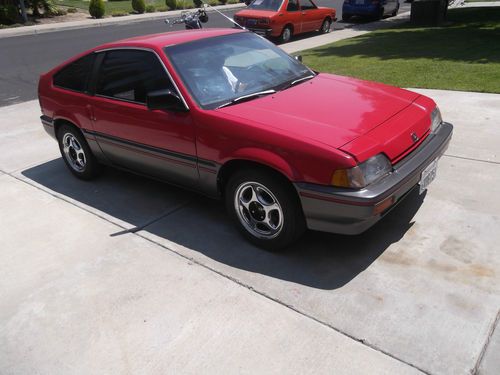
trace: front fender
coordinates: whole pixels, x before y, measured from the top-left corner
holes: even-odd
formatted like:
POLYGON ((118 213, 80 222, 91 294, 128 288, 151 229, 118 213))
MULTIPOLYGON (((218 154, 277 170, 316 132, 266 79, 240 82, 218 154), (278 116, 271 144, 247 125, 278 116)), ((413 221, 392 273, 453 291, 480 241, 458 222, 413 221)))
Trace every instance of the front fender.
POLYGON ((268 150, 250 147, 237 149, 230 157, 225 160, 225 162, 237 159, 242 160, 246 160, 265 165, 278 171, 284 175, 290 180, 295 181, 301 180, 300 173, 291 164, 278 154, 268 150))

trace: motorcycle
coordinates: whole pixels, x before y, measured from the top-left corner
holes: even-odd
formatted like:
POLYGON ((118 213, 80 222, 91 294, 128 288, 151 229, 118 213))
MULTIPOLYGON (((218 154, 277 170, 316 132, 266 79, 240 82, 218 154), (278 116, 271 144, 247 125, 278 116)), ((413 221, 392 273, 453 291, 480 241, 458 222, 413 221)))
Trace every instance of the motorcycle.
POLYGON ((185 11, 181 12, 180 18, 170 19, 165 19, 165 24, 172 26, 176 24, 184 23, 187 30, 194 29, 202 29, 202 23, 206 23, 208 20, 208 16, 205 9, 198 9, 195 11, 185 11))

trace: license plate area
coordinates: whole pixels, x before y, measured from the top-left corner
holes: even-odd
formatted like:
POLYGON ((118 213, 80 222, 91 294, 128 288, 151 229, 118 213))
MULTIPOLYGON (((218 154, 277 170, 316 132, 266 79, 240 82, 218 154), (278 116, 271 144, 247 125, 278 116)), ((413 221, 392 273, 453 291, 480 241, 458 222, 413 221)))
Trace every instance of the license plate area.
POLYGON ((438 159, 436 159, 430 163, 421 173, 421 175, 419 183, 419 194, 421 194, 427 189, 430 184, 435 179, 437 170, 438 159))

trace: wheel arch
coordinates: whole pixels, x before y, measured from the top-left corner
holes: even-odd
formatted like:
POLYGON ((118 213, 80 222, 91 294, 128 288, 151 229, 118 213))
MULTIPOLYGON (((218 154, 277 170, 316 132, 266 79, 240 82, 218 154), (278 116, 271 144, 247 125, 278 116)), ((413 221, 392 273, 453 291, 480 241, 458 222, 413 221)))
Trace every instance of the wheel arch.
POLYGON ((73 121, 65 117, 58 117, 53 120, 54 127, 54 133, 57 139, 59 128, 63 125, 67 125, 72 127, 78 130, 83 136, 83 134, 80 127, 73 121))
POLYGON ((286 181, 292 186, 292 182, 300 177, 299 176, 298 172, 286 161, 281 157, 269 151, 256 149, 242 149, 234 157, 226 161, 220 168, 217 175, 217 184, 218 190, 223 196, 226 184, 233 173, 244 168, 257 168, 267 170, 276 174, 286 181))
POLYGON ((281 32, 283 32, 283 30, 287 27, 289 27, 291 30, 292 35, 294 35, 295 29, 293 24, 291 23, 286 23, 283 27, 281 32))

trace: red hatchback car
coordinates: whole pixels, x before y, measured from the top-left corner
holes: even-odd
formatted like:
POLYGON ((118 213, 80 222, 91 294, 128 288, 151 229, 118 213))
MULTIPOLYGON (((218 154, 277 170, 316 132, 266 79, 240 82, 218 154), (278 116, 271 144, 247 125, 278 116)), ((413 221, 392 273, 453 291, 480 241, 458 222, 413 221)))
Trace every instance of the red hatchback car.
POLYGON ((229 214, 243 234, 257 245, 270 249, 279 249, 291 244, 307 229, 349 234, 360 233, 373 225, 417 186, 424 191, 435 176, 437 161, 448 145, 452 134, 452 125, 442 122, 439 110, 431 99, 416 93, 376 83, 328 74, 317 74, 270 42, 248 31, 225 29, 207 29, 166 33, 135 38, 104 45, 84 53, 42 75, 38 84, 44 129, 58 141, 62 156, 70 171, 79 178, 90 179, 97 174, 101 163, 161 179, 212 197, 224 199, 229 214))
POLYGON ((309 32, 318 31, 322 33, 326 33, 330 32, 332 22, 336 21, 336 10, 332 8, 322 7, 317 7, 312 0, 254 0, 247 8, 238 12, 234 16, 235 22, 256 33, 263 36, 270 37, 279 38, 281 42, 288 42, 293 35, 309 32))

